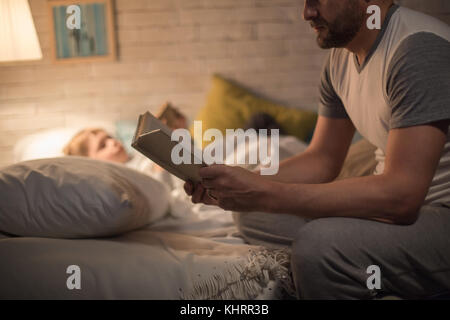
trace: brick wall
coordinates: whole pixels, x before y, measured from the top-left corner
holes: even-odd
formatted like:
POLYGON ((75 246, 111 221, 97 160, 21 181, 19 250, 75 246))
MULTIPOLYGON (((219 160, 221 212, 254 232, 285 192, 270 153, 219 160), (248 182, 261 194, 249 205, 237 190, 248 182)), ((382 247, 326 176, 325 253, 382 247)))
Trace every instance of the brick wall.
POLYGON ((440 19, 450 25, 450 0, 394 0, 399 4, 413 9, 419 11, 427 13, 440 19))
MULTIPOLYGON (((327 52, 317 48, 313 34, 306 23, 300 19, 303 0, 115 0, 116 31, 119 55, 118 60, 112 63, 86 63, 70 65, 53 65, 50 58, 50 38, 46 0, 29 0, 44 57, 41 61, 0 65, 0 166, 11 163, 13 146, 22 137, 41 129, 86 123, 91 120, 103 118, 109 121, 127 118, 135 119, 138 113, 148 110, 154 111, 165 101, 170 100, 192 118, 203 104, 209 87, 211 74, 217 72, 234 79, 265 96, 291 107, 315 109, 317 101, 317 83, 322 62, 327 52)), ((449 0, 406 0, 401 2, 437 15, 447 21, 450 13, 449 0)))

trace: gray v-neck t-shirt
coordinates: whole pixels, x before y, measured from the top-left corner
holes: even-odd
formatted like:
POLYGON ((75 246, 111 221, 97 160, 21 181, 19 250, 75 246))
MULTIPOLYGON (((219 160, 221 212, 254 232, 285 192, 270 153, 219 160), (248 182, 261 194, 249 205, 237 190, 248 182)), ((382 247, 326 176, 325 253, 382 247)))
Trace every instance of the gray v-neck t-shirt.
MULTIPOLYGON (((377 147, 376 156, 378 164, 374 174, 381 174, 384 169, 385 152, 390 129, 400 128, 420 125, 450 118, 450 26, 434 18, 412 10, 395 5, 390 8, 377 39, 365 61, 360 65, 354 54, 343 48, 332 49, 323 70, 320 88, 319 114, 326 117, 339 118, 350 118, 358 131, 370 142, 377 147)), ((446 144, 436 172, 424 204, 438 204, 450 206, 450 132, 449 130, 446 144)), ((418 145, 417 152, 421 152, 418 145)))

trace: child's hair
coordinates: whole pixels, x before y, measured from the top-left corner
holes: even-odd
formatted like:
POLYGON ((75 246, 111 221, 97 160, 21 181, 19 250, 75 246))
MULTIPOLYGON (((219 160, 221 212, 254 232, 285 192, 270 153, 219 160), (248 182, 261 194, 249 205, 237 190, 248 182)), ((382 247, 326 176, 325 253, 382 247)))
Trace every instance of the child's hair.
POLYGON ((63 149, 63 154, 70 156, 88 156, 88 138, 90 134, 97 134, 106 130, 99 128, 88 128, 84 129, 77 133, 63 149))
POLYGON ((271 133, 271 129, 278 129, 280 135, 285 135, 285 132, 279 123, 270 115, 266 113, 260 112, 262 113, 256 113, 251 116, 244 128, 245 130, 252 129, 250 128, 257 130, 257 131, 261 129, 267 129, 268 131, 268 135, 272 134, 271 133))

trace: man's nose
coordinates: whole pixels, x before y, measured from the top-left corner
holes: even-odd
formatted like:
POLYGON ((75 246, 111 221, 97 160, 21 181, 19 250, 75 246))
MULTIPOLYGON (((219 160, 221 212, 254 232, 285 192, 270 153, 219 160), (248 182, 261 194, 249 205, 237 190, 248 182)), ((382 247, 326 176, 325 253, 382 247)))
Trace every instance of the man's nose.
POLYGON ((316 6, 316 1, 305 0, 304 4, 303 15, 303 19, 307 21, 311 20, 317 17, 318 13, 316 6))

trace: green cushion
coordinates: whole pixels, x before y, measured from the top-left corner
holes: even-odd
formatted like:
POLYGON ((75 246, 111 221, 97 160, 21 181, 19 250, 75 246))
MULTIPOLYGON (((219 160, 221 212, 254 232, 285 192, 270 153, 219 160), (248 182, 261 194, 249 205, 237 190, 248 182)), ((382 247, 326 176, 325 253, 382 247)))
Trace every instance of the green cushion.
MULTIPOLYGON (((256 96, 240 86, 225 79, 215 74, 212 79, 212 87, 208 95, 206 104, 199 112, 195 120, 201 120, 203 132, 210 128, 215 128, 220 130, 224 135, 226 129, 231 129, 244 128, 247 122, 253 114, 262 112, 271 115, 279 124, 286 134, 294 136, 302 140, 307 142, 311 136, 317 120, 317 115, 315 112, 291 108, 286 107, 256 96)), ((191 133, 193 136, 193 127, 191 126, 191 133)))

